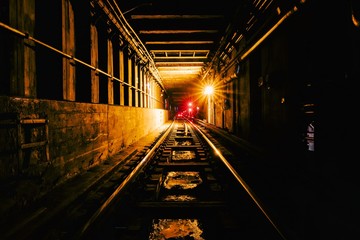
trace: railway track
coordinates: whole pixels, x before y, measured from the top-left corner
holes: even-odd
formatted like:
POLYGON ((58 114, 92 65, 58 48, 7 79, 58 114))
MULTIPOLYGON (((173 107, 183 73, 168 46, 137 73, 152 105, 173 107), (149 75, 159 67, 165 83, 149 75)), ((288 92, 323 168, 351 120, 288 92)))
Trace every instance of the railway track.
POLYGON ((249 187, 222 154, 215 142, 207 137, 198 126, 184 119, 176 119, 153 143, 118 167, 92 187, 84 196, 71 203, 65 210, 54 215, 51 219, 27 234, 22 234, 23 239, 142 239, 156 240, 161 239, 263 239, 272 240, 285 238, 249 187))

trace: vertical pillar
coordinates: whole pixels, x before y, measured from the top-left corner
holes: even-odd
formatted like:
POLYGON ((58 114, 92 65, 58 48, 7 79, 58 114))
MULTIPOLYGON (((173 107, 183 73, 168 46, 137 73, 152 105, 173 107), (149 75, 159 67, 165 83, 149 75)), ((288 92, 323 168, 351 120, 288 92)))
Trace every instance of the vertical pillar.
POLYGON ((208 99, 207 104, 207 111, 208 119, 208 123, 209 123, 213 122, 211 120, 211 94, 208 94, 207 97, 207 101, 208 99))
POLYGON ((140 103, 139 107, 144 107, 144 68, 141 67, 140 69, 139 88, 140 90, 139 95, 140 93, 139 100, 139 105, 140 103))
POLYGON ((148 75, 149 74, 145 73, 144 78, 144 90, 143 88, 144 92, 144 107, 147 108, 148 108, 148 75))
POLYGON ((148 108, 152 108, 152 97, 151 99, 152 95, 152 83, 151 85, 152 80, 151 77, 152 79, 151 75, 148 81, 148 108))
MULTIPOLYGON (((22 39, 14 36, 13 47, 13 54, 10 59, 11 63, 10 76, 10 95, 29 97, 36 97, 37 94, 36 89, 36 81, 35 48, 35 44, 31 41, 27 39, 22 39)), ((35 17, 35 0, 19 0, 15 1, 9 1, 9 25, 23 32, 29 33, 30 37, 34 35, 35 17)))
MULTIPOLYGON (((97 68, 98 68, 98 32, 96 27, 94 23, 92 23, 90 27, 91 43, 91 65, 97 68)), ((93 70, 91 72, 91 102, 94 103, 99 103, 99 75, 97 71, 93 70)))
POLYGON ((150 97, 151 95, 150 101, 151 99, 150 104, 150 108, 154 108, 155 106, 155 98, 154 100, 155 86, 154 81, 153 79, 150 83, 151 94, 150 97))
POLYGON ((124 53, 122 48, 119 53, 119 58, 120 70, 119 68, 120 77, 119 77, 121 81, 120 88, 120 105, 123 106, 124 104, 124 89, 125 87, 123 83, 125 81, 124 76, 125 76, 124 67, 124 53))
POLYGON ((128 81, 127 81, 129 85, 128 88, 128 100, 129 106, 133 106, 133 102, 132 100, 133 96, 132 91, 133 80, 132 82, 133 76, 133 66, 132 61, 131 54, 128 55, 130 55, 128 59, 127 58, 128 64, 128 81))
MULTIPOLYGON (((111 39, 108 39, 107 42, 107 73, 112 76, 113 76, 114 73, 113 68, 113 47, 111 39)), ((108 104, 114 104, 114 88, 113 79, 112 77, 108 77, 108 104)))
POLYGON ((137 107, 139 107, 139 97, 138 97, 140 92, 139 91, 138 87, 139 75, 139 66, 137 62, 138 61, 135 61, 134 66, 134 85, 135 89, 134 92, 135 96, 134 100, 135 100, 134 106, 137 107))
POLYGON ((150 74, 146 75, 148 76, 146 85, 146 89, 147 97, 146 96, 147 102, 147 108, 150 108, 150 82, 151 76, 150 74))
MULTIPOLYGON (((74 14, 72 6, 70 0, 62 0, 62 50, 67 54, 74 56, 75 48, 75 41, 74 14)), ((63 73, 62 77, 63 87, 63 99, 73 101, 75 100, 75 64, 73 59, 63 58, 62 63, 63 73)))

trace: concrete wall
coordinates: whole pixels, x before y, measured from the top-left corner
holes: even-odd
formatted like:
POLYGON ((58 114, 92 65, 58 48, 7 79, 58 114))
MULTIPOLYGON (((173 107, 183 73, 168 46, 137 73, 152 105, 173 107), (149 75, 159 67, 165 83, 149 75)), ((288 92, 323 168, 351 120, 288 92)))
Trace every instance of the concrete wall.
POLYGON ((100 163, 159 127, 168 120, 168 112, 164 110, 110 105, 36 99, 4 97, 0 97, 0 146, 0 181, 2 189, 8 188, 7 194, 13 194, 15 199, 26 202, 34 200, 55 186, 75 176, 100 163), (32 118, 33 124, 20 124, 19 121, 32 118), (46 119, 46 123, 36 123, 40 119, 46 119))

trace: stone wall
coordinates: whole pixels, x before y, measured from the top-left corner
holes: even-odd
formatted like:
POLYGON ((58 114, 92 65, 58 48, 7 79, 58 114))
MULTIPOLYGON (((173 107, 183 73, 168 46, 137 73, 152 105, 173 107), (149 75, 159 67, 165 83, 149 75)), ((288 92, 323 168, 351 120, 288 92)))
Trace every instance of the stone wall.
MULTIPOLYGON (((164 110, 110 105, 72 102, 23 98, 0 97, 0 150, 0 191, 10 194, 22 204, 26 204, 41 196, 57 185, 75 176, 100 163, 159 127, 168 120, 168 112, 164 110)), ((7 204, 2 204, 3 208, 7 204)))

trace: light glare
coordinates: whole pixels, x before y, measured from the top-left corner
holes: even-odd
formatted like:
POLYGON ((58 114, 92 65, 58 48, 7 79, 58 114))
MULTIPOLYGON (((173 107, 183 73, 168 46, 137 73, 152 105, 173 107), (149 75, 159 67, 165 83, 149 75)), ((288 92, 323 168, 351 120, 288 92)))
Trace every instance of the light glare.
POLYGON ((213 87, 211 86, 206 86, 204 92, 206 95, 211 95, 213 92, 213 87))

